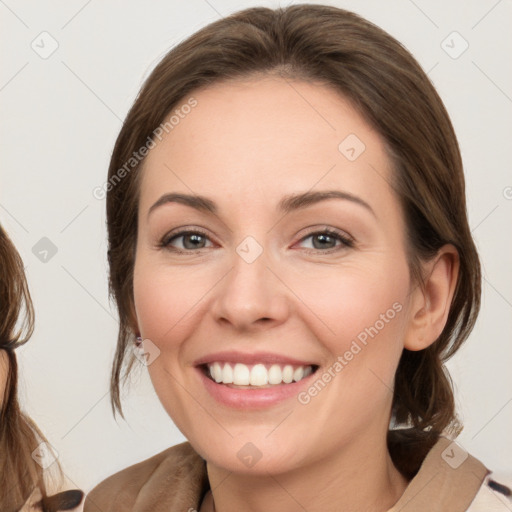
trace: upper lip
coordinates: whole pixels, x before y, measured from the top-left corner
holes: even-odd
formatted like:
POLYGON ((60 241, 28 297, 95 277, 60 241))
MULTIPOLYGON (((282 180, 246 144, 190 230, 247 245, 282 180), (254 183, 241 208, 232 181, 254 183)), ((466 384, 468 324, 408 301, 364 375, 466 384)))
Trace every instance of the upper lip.
POLYGON ((268 352, 247 353, 236 351, 223 351, 209 354, 196 360, 193 365, 197 366, 217 362, 252 364, 262 363, 267 364, 283 364, 307 366, 311 365, 315 366, 315 363, 288 357, 288 356, 280 354, 268 352))

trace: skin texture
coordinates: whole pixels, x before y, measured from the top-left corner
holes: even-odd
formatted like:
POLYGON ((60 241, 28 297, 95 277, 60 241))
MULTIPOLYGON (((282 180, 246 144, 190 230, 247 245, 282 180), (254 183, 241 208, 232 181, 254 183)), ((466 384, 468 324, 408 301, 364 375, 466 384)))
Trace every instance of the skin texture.
MULTIPOLYGON (((148 367, 155 390, 169 415, 206 462, 216 511, 296 511, 299 505, 310 512, 338 510, 385 511, 397 501, 408 483, 393 465, 386 446, 395 371, 403 348, 421 350, 436 340, 445 324, 458 270, 457 254, 453 246, 445 246, 434 260, 424 264, 428 276, 424 290, 411 281, 406 255, 405 225, 400 205, 389 183, 392 171, 381 138, 339 94, 326 86, 266 77, 220 84, 193 92, 198 106, 152 149, 144 164, 139 203, 139 227, 134 274, 134 329, 159 348, 160 354, 148 367), (350 348, 354 339, 398 302, 402 308, 306 406, 295 397, 263 410, 239 411, 218 404, 206 391, 193 365, 198 358, 219 350, 267 351, 317 363, 319 376, 350 348), (275 207, 285 194, 333 189, 353 194, 370 205, 374 213, 353 201, 332 199, 283 215, 275 207), (218 204, 217 216, 175 202, 160 206, 148 216, 149 209, 165 192, 205 195, 218 204), (158 247, 161 239, 180 228, 205 230, 207 236, 194 246, 190 236, 175 238, 167 248, 158 247), (351 133, 364 142, 365 151, 352 162, 337 147, 351 133), (249 265, 235 249, 249 235, 263 248, 263 253, 249 265), (262 457, 251 469, 242 463, 236 453, 249 441, 257 447, 262 457), (354 239, 352 248, 333 238, 324 243, 317 236, 326 226, 354 239), (171 249, 189 250, 181 255, 171 249)), ((212 510, 211 495, 203 503, 202 510, 212 510)))

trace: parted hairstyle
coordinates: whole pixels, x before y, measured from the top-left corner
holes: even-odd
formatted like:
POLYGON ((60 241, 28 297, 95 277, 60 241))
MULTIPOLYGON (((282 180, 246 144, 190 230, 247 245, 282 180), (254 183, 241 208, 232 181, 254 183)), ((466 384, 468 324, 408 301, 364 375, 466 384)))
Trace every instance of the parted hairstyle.
MULTIPOLYGON (((240 11, 207 25, 169 51, 146 79, 126 118, 115 144, 105 185, 108 235, 109 291, 118 309, 120 326, 111 377, 111 403, 114 414, 122 412, 120 390, 134 363, 133 345, 136 328, 133 289, 133 275, 138 225, 137 220, 141 170, 146 150, 156 143, 157 129, 179 104, 186 102, 194 90, 233 79, 272 76, 330 86, 346 99, 380 135, 392 165, 391 184, 400 203, 406 223, 408 262, 412 278, 418 286, 423 286, 422 263, 431 259, 444 244, 453 244, 458 251, 460 262, 459 274, 446 325, 438 339, 426 349, 415 351, 404 349, 396 372, 391 415, 395 427, 388 431, 388 447, 396 464, 403 450, 414 445, 413 456, 421 460, 442 433, 459 433, 462 427, 456 415, 452 382, 444 364, 459 348, 471 332, 480 308, 481 272, 478 254, 468 226, 462 158, 452 124, 442 101, 425 72, 406 48, 382 29, 354 13, 331 6, 301 4, 275 9, 256 7, 240 11)), ((412 476, 417 460, 397 466, 405 475, 412 476)))

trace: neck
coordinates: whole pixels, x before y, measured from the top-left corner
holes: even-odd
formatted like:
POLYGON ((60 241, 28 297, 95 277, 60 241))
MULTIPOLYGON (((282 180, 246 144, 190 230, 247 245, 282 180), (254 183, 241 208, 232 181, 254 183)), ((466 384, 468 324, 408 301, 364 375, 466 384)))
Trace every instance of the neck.
POLYGON ((393 464, 387 448, 385 435, 379 438, 361 439, 305 466, 284 473, 251 475, 231 473, 207 462, 207 471, 212 491, 200 511, 231 512, 242 510, 253 512, 295 512, 302 509, 311 512, 338 512, 343 509, 355 512, 386 512, 396 503, 409 483, 399 472, 393 464))

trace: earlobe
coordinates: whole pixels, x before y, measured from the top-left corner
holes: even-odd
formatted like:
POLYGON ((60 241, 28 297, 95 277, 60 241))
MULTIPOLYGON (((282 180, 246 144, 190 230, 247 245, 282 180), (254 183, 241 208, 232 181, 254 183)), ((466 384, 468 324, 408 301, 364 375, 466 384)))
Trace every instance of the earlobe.
POLYGON ((417 351, 426 348, 436 341, 445 327, 457 281, 459 269, 459 257, 456 248, 450 244, 446 244, 439 251, 435 258, 426 264, 424 286, 417 286, 413 293, 411 304, 409 324, 405 335, 404 348, 413 351, 417 351))

